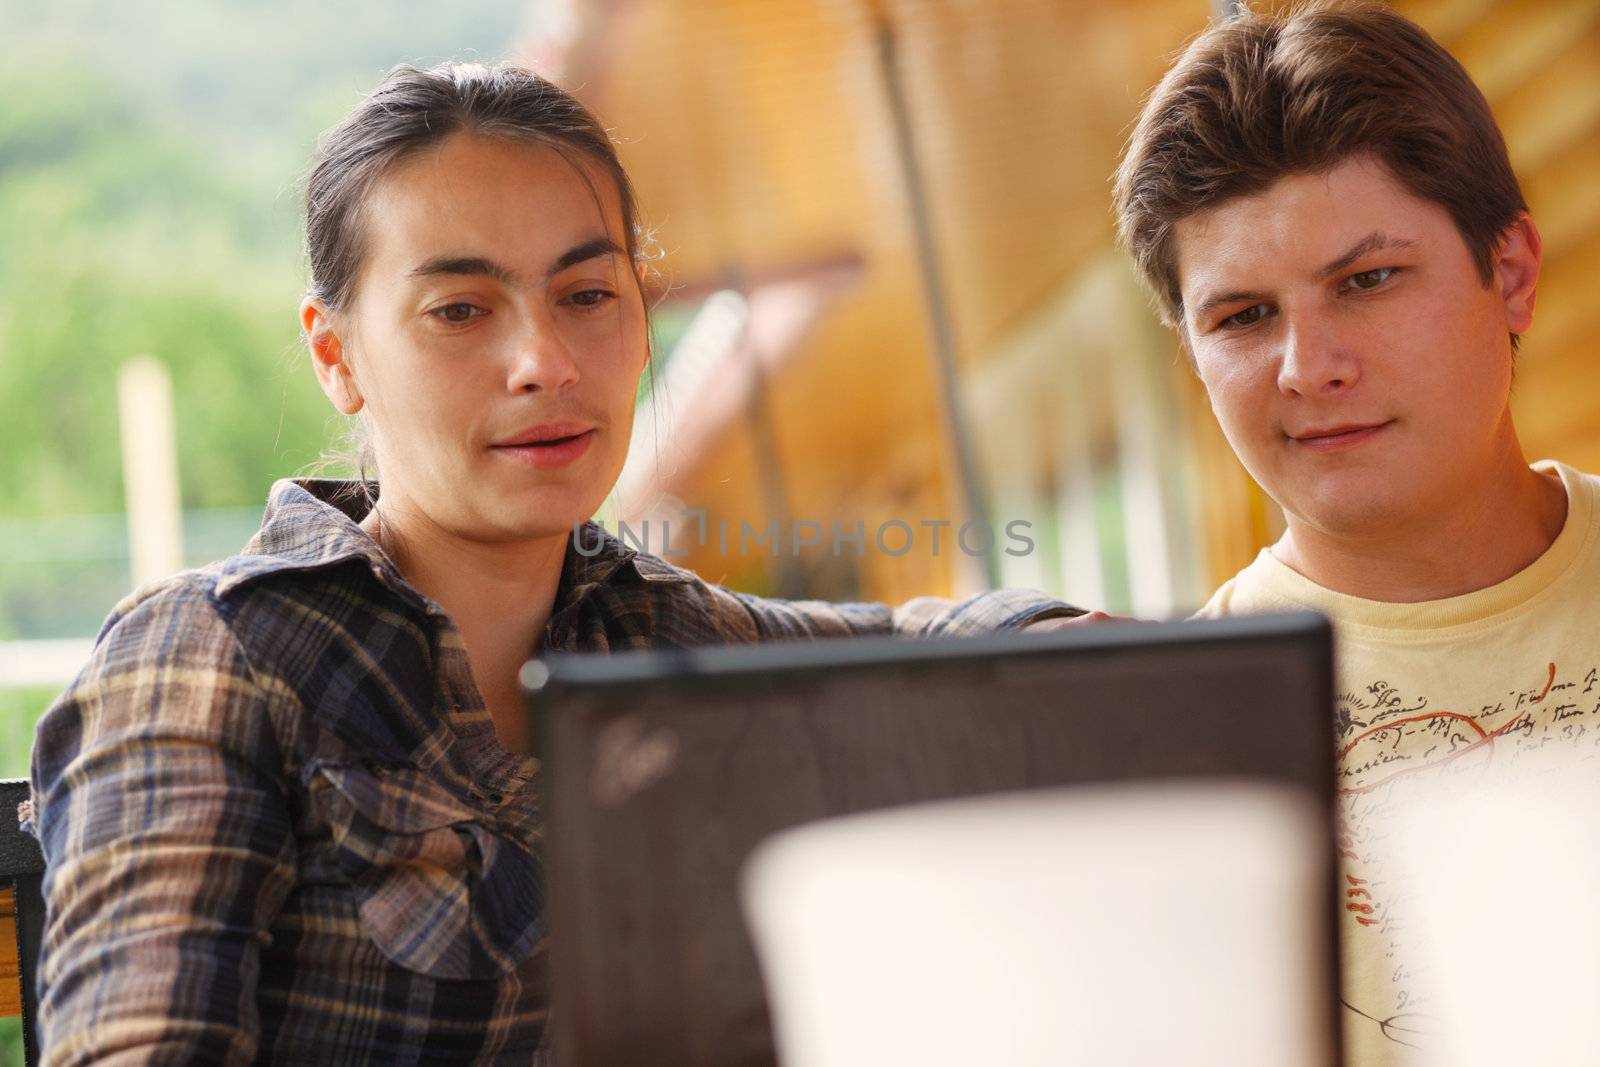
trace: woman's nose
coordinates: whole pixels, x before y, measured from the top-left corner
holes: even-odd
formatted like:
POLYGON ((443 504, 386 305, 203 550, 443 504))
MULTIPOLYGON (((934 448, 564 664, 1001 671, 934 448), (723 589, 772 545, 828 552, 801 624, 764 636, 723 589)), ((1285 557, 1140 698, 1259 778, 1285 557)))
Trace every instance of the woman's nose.
POLYGON ((556 391, 577 381, 579 377, 578 364, 567 341, 553 324, 534 322, 522 331, 515 344, 507 383, 508 389, 513 392, 556 391))

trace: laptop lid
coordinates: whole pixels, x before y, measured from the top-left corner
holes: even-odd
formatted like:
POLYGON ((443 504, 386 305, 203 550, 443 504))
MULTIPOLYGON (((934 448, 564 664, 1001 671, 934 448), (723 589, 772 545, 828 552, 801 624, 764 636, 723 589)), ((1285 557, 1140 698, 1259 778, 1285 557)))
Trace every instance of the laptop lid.
POLYGON ((758 843, 774 832, 823 818, 913 803, 1055 786, 1148 780, 1231 778, 1281 784, 1307 793, 1327 816, 1327 1023, 1330 1048, 1337 1048, 1331 635, 1325 620, 1308 614, 1179 623, 1090 626, 1075 630, 952 640, 836 640, 594 656, 549 656, 524 668, 525 691, 545 778, 554 1039, 561 1063, 772 1064, 775 1060, 765 993, 738 899, 739 870, 758 843))

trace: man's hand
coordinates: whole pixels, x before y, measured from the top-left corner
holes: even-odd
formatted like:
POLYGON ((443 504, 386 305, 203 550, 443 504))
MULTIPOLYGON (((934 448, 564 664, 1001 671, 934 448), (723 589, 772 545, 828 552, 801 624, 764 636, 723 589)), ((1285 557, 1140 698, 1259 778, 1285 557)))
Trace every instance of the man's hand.
POLYGON ((1070 618, 1048 618, 1031 623, 1023 628, 1023 632, 1044 632, 1069 629, 1085 625, 1108 623, 1129 623, 1141 621, 1134 618, 1115 616, 1099 611, 1092 611, 1083 615, 1070 618))

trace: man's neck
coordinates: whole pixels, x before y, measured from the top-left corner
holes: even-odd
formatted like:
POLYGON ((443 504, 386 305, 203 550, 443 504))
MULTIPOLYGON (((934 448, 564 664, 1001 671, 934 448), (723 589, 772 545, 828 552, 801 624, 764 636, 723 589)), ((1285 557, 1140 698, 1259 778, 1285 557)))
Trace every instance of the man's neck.
POLYGON ((1415 603, 1463 595, 1498 584, 1529 566, 1553 544, 1565 521, 1568 498, 1558 478, 1537 473, 1527 466, 1518 450, 1513 462, 1483 480, 1477 490, 1457 495, 1458 506, 1368 533, 1322 530, 1290 517, 1286 533, 1270 550, 1278 560, 1325 588, 1365 599, 1396 603, 1415 603))
POLYGON ((553 609, 565 557, 566 535, 526 542, 485 542, 461 538, 405 507, 383 508, 381 504, 361 525, 379 543, 411 585, 444 608, 461 634, 476 683, 493 720, 499 741, 512 752, 524 749, 525 731, 518 695, 517 674, 522 663, 536 651, 553 609))

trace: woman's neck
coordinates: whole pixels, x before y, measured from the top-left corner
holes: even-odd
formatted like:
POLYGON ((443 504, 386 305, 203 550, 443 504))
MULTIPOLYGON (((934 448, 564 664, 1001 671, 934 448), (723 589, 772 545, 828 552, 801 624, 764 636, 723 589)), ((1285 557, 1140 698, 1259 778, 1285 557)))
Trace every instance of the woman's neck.
POLYGON ((360 524, 394 562, 403 577, 420 592, 442 606, 460 632, 475 681, 489 711, 500 744, 512 752, 527 752, 526 731, 518 687, 518 669, 538 648, 554 606, 565 556, 566 535, 527 541, 493 542, 466 539, 445 529, 411 508, 383 506, 382 501, 360 524))

